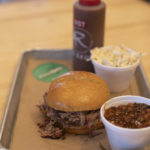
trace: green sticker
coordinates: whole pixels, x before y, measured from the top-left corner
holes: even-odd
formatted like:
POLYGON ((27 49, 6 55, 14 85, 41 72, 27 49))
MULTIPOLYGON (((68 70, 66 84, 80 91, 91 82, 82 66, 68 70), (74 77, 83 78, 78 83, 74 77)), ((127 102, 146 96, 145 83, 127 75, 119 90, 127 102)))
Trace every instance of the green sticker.
POLYGON ((53 63, 44 63, 46 64, 42 64, 36 67, 32 72, 33 76, 37 79, 45 82, 50 82, 52 81, 61 75, 69 71, 69 69, 65 66, 61 64, 53 63))

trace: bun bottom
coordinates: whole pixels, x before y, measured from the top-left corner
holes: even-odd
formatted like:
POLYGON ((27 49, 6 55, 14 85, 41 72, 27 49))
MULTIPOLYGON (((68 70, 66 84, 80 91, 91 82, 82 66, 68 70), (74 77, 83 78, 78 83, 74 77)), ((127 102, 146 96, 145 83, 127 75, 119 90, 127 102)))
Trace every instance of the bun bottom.
POLYGON ((68 128, 64 130, 68 133, 81 135, 84 134, 88 134, 89 133, 89 129, 85 127, 80 127, 82 128, 68 128))
MULTIPOLYGON (((68 133, 80 135, 89 134, 89 133, 91 130, 91 129, 85 126, 81 127, 75 127, 67 128, 64 130, 68 133)), ((94 130, 101 129, 99 128, 104 128, 104 126, 102 122, 100 122, 100 123, 95 125, 94 130)))

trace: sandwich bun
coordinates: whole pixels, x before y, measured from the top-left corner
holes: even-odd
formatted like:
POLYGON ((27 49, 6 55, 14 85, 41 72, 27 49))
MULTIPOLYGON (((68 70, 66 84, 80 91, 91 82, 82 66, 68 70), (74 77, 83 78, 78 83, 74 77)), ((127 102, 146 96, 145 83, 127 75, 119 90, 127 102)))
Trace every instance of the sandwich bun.
MULTIPOLYGON (((81 135, 84 134, 88 134, 91 130, 85 126, 81 127, 77 127, 67 128, 64 130, 68 133, 81 135)), ((104 127, 102 122, 96 124, 93 126, 95 126, 94 130, 96 130, 104 127)))
POLYGON ((103 103, 107 101, 109 97, 110 94, 109 89, 106 83, 103 79, 96 75, 96 74, 84 71, 72 71, 68 73, 67 73, 56 79, 51 83, 49 89, 46 100, 47 103, 50 107, 60 111, 69 112, 85 111, 94 110, 100 109, 103 103))

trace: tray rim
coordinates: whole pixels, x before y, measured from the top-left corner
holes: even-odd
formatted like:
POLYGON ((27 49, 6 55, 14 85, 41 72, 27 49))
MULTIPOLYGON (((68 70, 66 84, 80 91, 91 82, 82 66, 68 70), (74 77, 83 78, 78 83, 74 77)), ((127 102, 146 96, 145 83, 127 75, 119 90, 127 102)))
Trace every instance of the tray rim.
POLYGON ((0 129, 0 150, 8 150, 7 148, 3 147, 2 142, 1 144, 2 137, 4 130, 4 126, 5 128, 6 121, 8 114, 9 109, 10 107, 10 103, 12 99, 12 96, 14 92, 15 84, 16 86, 17 77, 19 73, 20 68, 24 58, 25 53, 30 52, 28 51, 24 51, 21 55, 19 59, 19 61, 16 67, 16 68, 15 72, 13 76, 14 76, 12 80, 13 80, 10 87, 7 100, 6 99, 6 104, 5 106, 3 115, 1 124, 0 129))
MULTIPOLYGON (((15 90, 15 85, 16 87, 17 81, 16 83, 19 73, 19 72, 26 56, 27 55, 31 55, 31 58, 33 54, 34 56, 34 53, 43 53, 47 52, 48 53, 59 52, 57 53, 62 52, 69 52, 71 56, 73 53, 72 49, 30 49, 32 50, 27 50, 23 51, 18 61, 15 72, 12 79, 13 80, 10 87, 8 94, 8 97, 6 101, 4 110, 1 123, 0 130, 0 150, 10 150, 9 148, 5 148, 2 144, 1 142, 2 140, 2 136, 4 132, 4 129, 8 115, 10 106, 10 102, 12 101, 12 96, 15 90)), ((144 83, 150 95, 150 85, 147 77, 144 71, 144 69, 141 63, 139 67, 139 68, 141 71, 143 78, 145 82, 146 83, 144 83)))

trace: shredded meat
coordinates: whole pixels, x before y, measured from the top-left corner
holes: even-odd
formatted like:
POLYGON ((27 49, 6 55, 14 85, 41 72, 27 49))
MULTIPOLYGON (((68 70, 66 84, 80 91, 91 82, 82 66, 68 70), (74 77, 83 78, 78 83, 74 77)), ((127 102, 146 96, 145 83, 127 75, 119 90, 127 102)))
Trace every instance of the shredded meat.
POLYGON ((48 118, 46 119, 45 119, 44 123, 38 123, 38 125, 40 129, 39 131, 42 137, 50 137, 54 139, 60 138, 64 133, 64 130, 61 124, 57 123, 59 122, 56 123, 52 121, 51 122, 48 118))
POLYGON ((99 121, 100 123, 99 114, 99 109, 97 110, 91 111, 73 112, 65 112, 57 110, 54 109, 48 106, 46 102, 46 93, 44 96, 44 102, 42 105, 38 105, 38 107, 41 113, 43 114, 44 118, 44 119, 43 123, 38 123, 38 125, 40 129, 39 131, 42 137, 47 137, 54 138, 54 139, 62 137, 64 133, 64 129, 70 127, 78 127, 87 126, 90 130, 91 128, 91 133, 89 134, 93 135, 93 133, 98 133, 92 131, 95 130, 93 126, 93 121, 98 123, 99 121))

